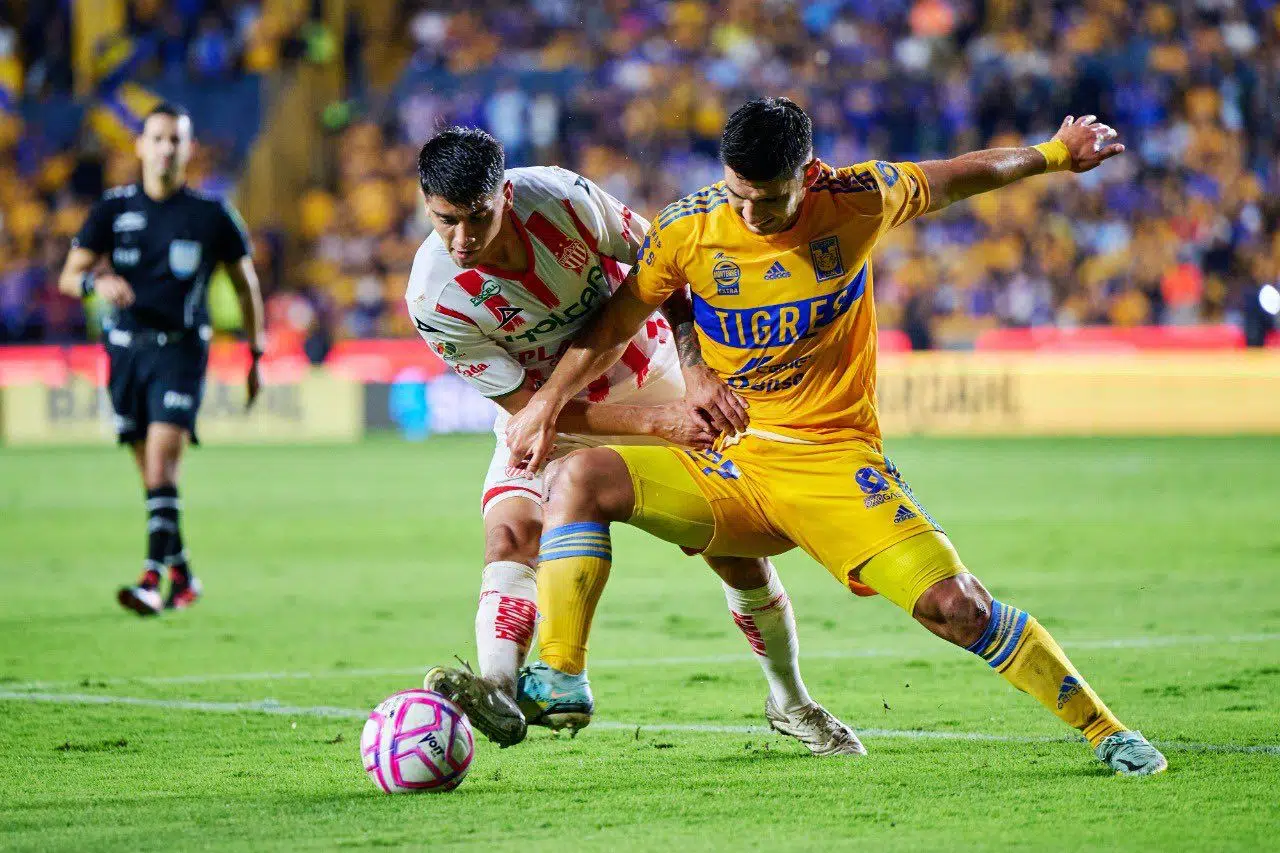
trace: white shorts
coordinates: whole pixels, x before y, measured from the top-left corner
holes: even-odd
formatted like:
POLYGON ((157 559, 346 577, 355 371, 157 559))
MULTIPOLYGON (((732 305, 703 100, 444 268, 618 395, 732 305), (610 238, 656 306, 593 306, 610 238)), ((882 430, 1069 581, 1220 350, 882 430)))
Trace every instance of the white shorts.
MULTIPOLYGON (((506 476, 506 469, 509 463, 510 453, 505 440, 505 431, 510 415, 501 410, 494 426, 496 445, 485 480, 481 509, 483 515, 504 500, 511 498, 525 498, 541 504, 544 494, 544 476, 540 474, 532 478, 506 476)), ((651 377, 644 387, 623 395, 611 396, 609 402, 628 405, 653 406, 674 402, 682 398, 685 392, 683 377, 679 369, 672 369, 659 376, 651 377)), ((613 436, 558 434, 552 460, 559 459, 578 449, 615 444, 666 444, 662 439, 644 436, 613 436)))

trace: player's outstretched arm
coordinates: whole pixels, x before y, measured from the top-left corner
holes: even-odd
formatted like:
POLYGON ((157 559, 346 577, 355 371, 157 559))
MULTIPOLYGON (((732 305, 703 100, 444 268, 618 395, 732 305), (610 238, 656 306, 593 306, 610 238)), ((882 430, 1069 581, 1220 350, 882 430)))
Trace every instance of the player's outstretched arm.
MULTIPOLYGON (((719 433, 704 418, 690 418, 682 401, 654 406, 644 406, 591 402, 574 398, 567 401, 555 422, 556 432, 563 433, 608 436, 653 436, 678 445, 699 449, 710 449, 719 433)), ((515 392, 492 399, 513 416, 523 410, 536 394, 532 380, 526 379, 525 384, 515 392)))
POLYGON ((510 450, 513 472, 536 473, 544 466, 553 449, 557 420, 568 402, 594 379, 602 374, 618 359, 625 344, 643 325, 654 309, 636 295, 630 280, 636 274, 634 267, 627 280, 607 301, 591 323, 564 354, 545 384, 509 422, 506 432, 507 443, 510 450))
POLYGON ((265 349, 264 312, 259 281, 251 258, 246 255, 235 262, 227 264, 227 271, 239 301, 246 337, 248 341, 251 355, 251 365, 246 379, 247 397, 246 408, 252 405, 262 387, 258 362, 265 349))
POLYGON ((1050 142, 1028 147, 986 149, 946 160, 926 161, 918 164, 928 181, 930 193, 930 213, 968 197, 998 189, 1022 179, 1047 172, 1067 170, 1078 173, 1088 171, 1125 150, 1125 145, 1113 141, 1118 133, 1109 126, 1097 123, 1096 116, 1087 115, 1077 119, 1067 116, 1050 142))

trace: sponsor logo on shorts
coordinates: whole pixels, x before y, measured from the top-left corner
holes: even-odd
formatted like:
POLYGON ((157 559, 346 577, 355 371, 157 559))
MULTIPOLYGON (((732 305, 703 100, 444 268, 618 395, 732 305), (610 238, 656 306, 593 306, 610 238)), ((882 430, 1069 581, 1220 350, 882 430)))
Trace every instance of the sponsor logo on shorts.
POLYGON ((894 525, 899 524, 918 518, 918 514, 903 504, 899 504, 893 520, 894 525))
POLYGON ((175 391, 166 391, 162 400, 162 404, 166 409, 189 410, 194 407, 194 399, 193 395, 180 393, 175 391))
POLYGON ((455 370, 460 375, 469 378, 474 378, 479 376, 488 370, 489 366, 487 363, 477 363, 469 365, 456 365, 455 370))

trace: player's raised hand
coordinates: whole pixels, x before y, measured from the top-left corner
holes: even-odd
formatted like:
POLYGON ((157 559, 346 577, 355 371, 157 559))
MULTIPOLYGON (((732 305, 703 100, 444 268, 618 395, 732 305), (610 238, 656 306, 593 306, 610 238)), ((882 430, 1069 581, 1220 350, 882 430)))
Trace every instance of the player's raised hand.
POLYGON ((654 407, 652 413, 653 420, 652 434, 676 445, 701 450, 712 449, 721 431, 713 425, 703 410, 685 400, 654 407))
POLYGON ((108 273, 94 277, 94 292, 111 305, 118 308, 125 308, 132 304, 135 298, 134 292, 128 282, 118 275, 108 273))
POLYGON ((746 403, 738 394, 728 387, 712 369, 702 364, 684 367, 682 370, 686 385, 685 401, 702 412, 717 432, 733 435, 745 431, 749 422, 746 403))
POLYGON ((521 410, 513 415, 506 428, 506 440, 510 455, 506 476, 532 478, 542 471, 554 450, 556 433, 555 423, 559 415, 559 408, 550 401, 540 400, 536 395, 521 410))
POLYGON ((1062 141, 1067 147, 1071 157, 1070 170, 1077 173, 1086 172, 1096 167, 1102 162, 1124 152, 1126 146, 1114 141, 1118 134, 1114 128, 1097 122, 1097 117, 1093 115, 1086 115, 1077 119, 1068 115, 1053 138, 1062 141))

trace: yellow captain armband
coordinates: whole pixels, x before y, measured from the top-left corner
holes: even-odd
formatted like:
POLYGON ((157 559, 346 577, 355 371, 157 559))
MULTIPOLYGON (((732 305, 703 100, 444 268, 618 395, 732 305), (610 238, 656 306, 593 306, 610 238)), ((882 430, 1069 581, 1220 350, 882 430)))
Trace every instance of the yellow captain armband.
POLYGON ((1064 142, 1058 139, 1032 146, 1044 156, 1047 162, 1046 173, 1061 171, 1069 168, 1071 164, 1071 158, 1069 150, 1064 142))

